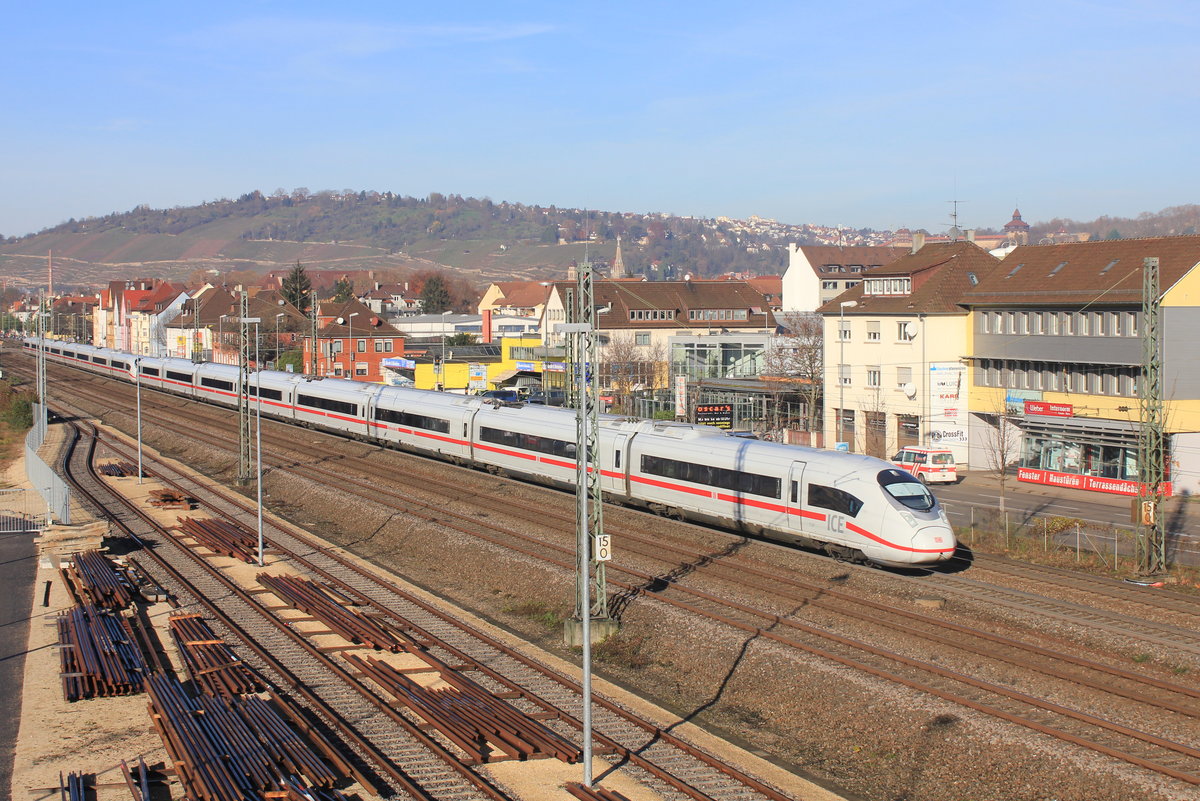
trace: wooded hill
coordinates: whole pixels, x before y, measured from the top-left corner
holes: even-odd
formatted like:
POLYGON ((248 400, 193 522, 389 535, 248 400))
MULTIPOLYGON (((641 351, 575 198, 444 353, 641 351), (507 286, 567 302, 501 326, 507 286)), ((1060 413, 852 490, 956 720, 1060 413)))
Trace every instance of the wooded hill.
POLYGON ((114 275, 183 278, 203 268, 222 272, 286 268, 298 261, 314 269, 378 270, 394 274, 446 266, 479 283, 500 280, 563 278, 570 263, 586 257, 607 267, 614 257, 617 235, 622 236, 622 253, 627 272, 656 278, 703 277, 734 271, 756 274, 778 274, 787 266, 783 237, 757 235, 712 220, 541 207, 435 194, 423 199, 375 192, 296 192, 267 195, 254 191, 234 200, 218 200, 197 206, 159 210, 143 207, 98 218, 76 220, 0 245, 0 265, 9 276, 44 281, 46 253, 53 250, 57 283, 95 283, 114 275))

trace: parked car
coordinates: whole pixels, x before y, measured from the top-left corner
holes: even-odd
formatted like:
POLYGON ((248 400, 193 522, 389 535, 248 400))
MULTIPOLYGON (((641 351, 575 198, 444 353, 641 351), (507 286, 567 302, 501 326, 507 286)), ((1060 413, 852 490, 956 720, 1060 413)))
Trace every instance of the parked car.
POLYGON ((517 402, 523 399, 516 390, 508 389, 494 389, 481 392, 479 397, 494 399, 504 402, 517 402))
POLYGON ((913 475, 925 484, 934 483, 957 483, 958 479, 956 461, 953 453, 949 449, 913 446, 906 446, 891 458, 892 463, 913 475))
POLYGON ((531 404, 541 404, 551 406, 563 406, 566 401, 565 393, 560 390, 551 390, 547 392, 539 391, 532 392, 524 399, 531 404))

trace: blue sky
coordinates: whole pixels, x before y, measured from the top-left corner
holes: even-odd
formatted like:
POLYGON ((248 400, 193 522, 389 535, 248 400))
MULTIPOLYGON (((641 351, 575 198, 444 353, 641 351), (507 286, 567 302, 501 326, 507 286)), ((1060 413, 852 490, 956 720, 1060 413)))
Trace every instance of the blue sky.
POLYGON ((999 226, 1018 202, 1026 220, 1124 216, 1197 201, 1198 20, 1191 3, 1064 0, 985 2, 542 3, 282 2, 131 3, 7 4, 0 42, 0 233, 19 236, 63 221, 135 207, 188 205, 258 189, 372 189, 421 196, 433 191, 531 203, 610 210, 741 217, 757 214, 786 222, 945 229, 956 197, 963 227, 999 226))

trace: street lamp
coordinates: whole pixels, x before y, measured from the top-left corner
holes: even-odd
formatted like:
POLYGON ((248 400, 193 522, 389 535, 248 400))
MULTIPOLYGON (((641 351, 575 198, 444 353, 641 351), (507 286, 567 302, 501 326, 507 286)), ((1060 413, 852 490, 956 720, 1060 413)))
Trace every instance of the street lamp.
POLYGON ((279 370, 280 348, 280 319, 286 315, 285 311, 275 314, 276 339, 275 337, 275 358, 274 369, 279 370))
POLYGON ((844 389, 845 383, 841 374, 844 366, 845 320, 845 309, 858 306, 857 301, 850 301, 843 301, 839 303, 839 330, 838 334, 839 344, 839 362, 838 373, 839 395, 838 426, 838 443, 842 442, 844 434, 844 418, 845 414, 844 401, 844 389))
POLYGON ((133 361, 134 367, 134 378, 136 386, 137 402, 137 435, 138 457, 138 485, 142 484, 143 478, 143 465, 141 395, 141 372, 140 367, 141 357, 135 357, 133 361))
POLYGON ((358 316, 359 312, 355 312, 348 315, 347 320, 349 331, 349 378, 353 380, 355 356, 355 344, 353 336, 352 320, 354 316, 358 316))

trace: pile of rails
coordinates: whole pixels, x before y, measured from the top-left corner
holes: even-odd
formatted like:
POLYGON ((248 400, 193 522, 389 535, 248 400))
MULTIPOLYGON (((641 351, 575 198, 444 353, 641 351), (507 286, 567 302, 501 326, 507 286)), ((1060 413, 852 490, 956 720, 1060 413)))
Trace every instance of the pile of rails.
POLYGON ((260 573, 257 577, 258 582, 270 590, 286 604, 307 614, 323 623, 333 632, 341 636, 349 642, 396 653, 406 648, 407 640, 401 631, 385 621, 354 612, 330 596, 329 591, 314 582, 301 578, 260 573))
POLYGON ((125 760, 121 760, 121 766, 125 780, 134 801, 152 801, 150 785, 151 781, 150 771, 140 756, 136 768, 131 769, 125 760))
POLYGON ((75 555, 72 564, 59 570, 68 590, 77 601, 112 610, 126 609, 134 599, 133 582, 125 569, 115 564, 99 551, 89 550, 75 555))
POLYGON ((227 697, 263 691, 268 687, 257 674, 238 658, 231 647, 214 633, 205 620, 198 614, 180 614, 169 617, 168 621, 171 633, 176 642, 185 667, 194 684, 207 695, 227 697))
POLYGON ((596 785, 586 786, 577 782, 568 782, 563 786, 570 794, 581 801, 630 801, 627 796, 615 791, 600 787, 596 785))
POLYGON ((191 698, 176 680, 162 676, 151 676, 146 682, 152 719, 176 767, 187 798, 197 801, 232 801, 247 798, 310 798, 319 801, 347 801, 347 796, 332 787, 337 780, 352 776, 352 769, 325 739, 310 731, 311 743, 329 762, 323 760, 285 722, 281 715, 295 715, 278 696, 273 695, 271 704, 256 696, 226 698, 206 696, 191 698))
POLYGON ((258 544, 257 533, 231 522, 215 519, 178 517, 180 531, 215 553, 232 557, 248 563, 257 562, 258 544))
POLYGON ((133 477, 137 476, 137 467, 129 462, 121 461, 99 465, 99 470, 104 476, 120 478, 133 477))
POLYGON ((65 778, 60 771, 59 776, 59 788, 61 801, 87 801, 86 783, 90 779, 87 774, 76 772, 69 772, 65 778))
POLYGON ((134 635, 129 619, 87 602, 59 614, 57 619, 62 686, 66 700, 72 702, 88 698, 136 694, 141 691, 143 681, 148 673, 139 644, 134 635))
POLYGON ((466 752, 470 758, 480 763, 487 762, 497 750, 514 759, 556 758, 568 763, 577 762, 582 756, 580 747, 506 703, 460 673, 450 669, 428 655, 423 656, 431 665, 440 666, 440 676, 449 686, 435 689, 421 685, 393 666, 371 657, 365 659, 351 654, 343 654, 344 659, 466 752))
POLYGON ((150 496, 148 503, 157 508, 176 510, 189 510, 195 508, 196 504, 195 499, 178 491, 169 489, 153 489, 149 492, 150 496))

